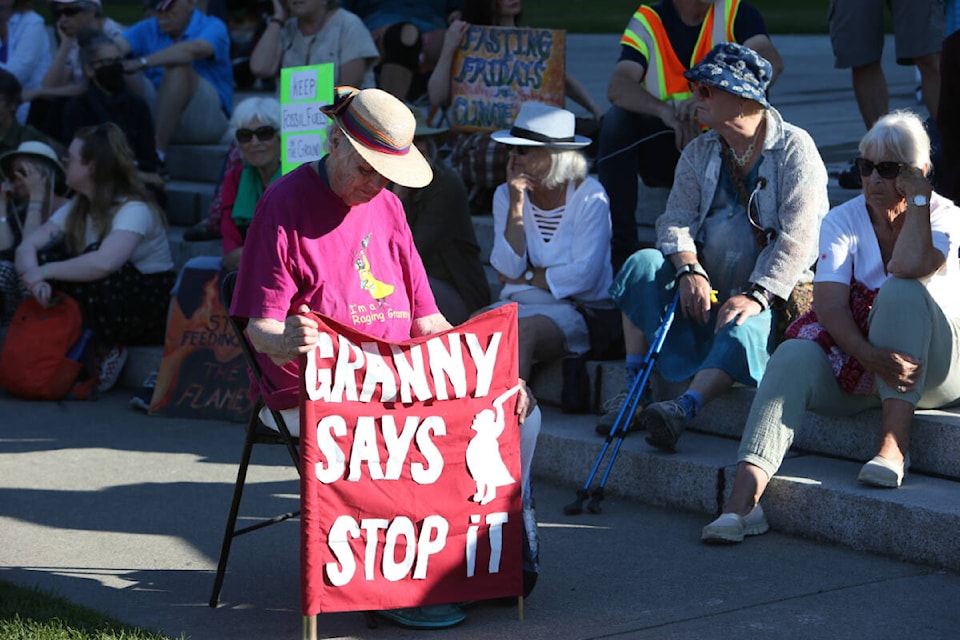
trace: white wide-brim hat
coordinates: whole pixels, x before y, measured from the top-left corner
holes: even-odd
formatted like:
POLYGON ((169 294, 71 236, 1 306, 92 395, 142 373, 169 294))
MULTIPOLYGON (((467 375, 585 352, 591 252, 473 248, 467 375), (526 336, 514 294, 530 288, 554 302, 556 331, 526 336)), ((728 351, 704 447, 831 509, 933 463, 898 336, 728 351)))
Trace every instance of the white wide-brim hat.
POLYGON ((387 92, 374 88, 360 90, 350 87, 336 87, 334 105, 322 107, 321 111, 333 119, 359 155, 382 176, 399 185, 414 188, 426 187, 432 180, 434 174, 429 164, 413 143, 416 127, 415 117, 404 103, 387 92))
POLYGON ((491 134, 492 139, 499 143, 516 146, 540 146, 557 149, 580 149, 592 143, 589 138, 575 134, 575 117, 572 112, 558 107, 539 102, 525 102, 521 106, 512 126, 509 130, 500 130, 491 134))
POLYGON ((40 158, 50 163, 56 170, 58 184, 63 184, 65 177, 65 171, 55 151, 48 145, 42 142, 33 140, 22 142, 17 148, 0 155, 0 172, 5 180, 13 180, 13 162, 17 157, 40 158))

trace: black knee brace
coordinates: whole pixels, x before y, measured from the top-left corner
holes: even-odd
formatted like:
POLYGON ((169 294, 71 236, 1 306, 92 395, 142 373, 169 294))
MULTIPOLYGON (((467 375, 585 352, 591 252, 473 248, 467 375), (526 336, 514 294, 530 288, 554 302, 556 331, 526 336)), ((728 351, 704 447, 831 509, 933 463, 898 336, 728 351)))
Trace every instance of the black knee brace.
POLYGON ((396 64, 415 72, 419 67, 419 60, 422 47, 422 37, 418 30, 415 42, 410 45, 404 43, 402 37, 402 30, 408 26, 416 28, 412 23, 399 23, 389 26, 382 36, 383 62, 396 64))

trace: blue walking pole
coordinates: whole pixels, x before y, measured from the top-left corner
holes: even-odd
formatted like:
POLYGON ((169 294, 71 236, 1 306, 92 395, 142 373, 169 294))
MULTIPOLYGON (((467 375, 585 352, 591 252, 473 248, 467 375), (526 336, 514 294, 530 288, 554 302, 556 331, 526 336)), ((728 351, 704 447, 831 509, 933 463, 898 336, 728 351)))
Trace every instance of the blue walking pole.
POLYGON ((576 500, 564 507, 564 512, 569 515, 577 515, 583 512, 583 503, 590 498, 587 508, 591 513, 600 513, 600 503, 604 498, 604 488, 616 458, 629 427, 630 419, 634 414, 641 398, 674 318, 679 301, 679 289, 677 289, 649 348, 640 371, 633 383, 614 423, 611 428, 595 463, 582 488, 578 490, 576 500), (590 487, 611 444, 613 448, 600 482, 591 495, 590 487))

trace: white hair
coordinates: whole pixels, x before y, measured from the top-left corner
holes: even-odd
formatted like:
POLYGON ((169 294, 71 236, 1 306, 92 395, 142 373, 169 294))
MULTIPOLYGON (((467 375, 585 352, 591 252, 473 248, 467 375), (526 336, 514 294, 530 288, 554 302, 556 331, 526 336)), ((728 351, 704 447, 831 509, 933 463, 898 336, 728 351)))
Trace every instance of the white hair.
POLYGON ((570 182, 581 180, 587 175, 588 167, 586 158, 580 150, 572 149, 549 149, 551 160, 550 169, 542 182, 546 188, 551 189, 570 182))
POLYGON ((909 110, 896 110, 880 118, 863 137, 858 145, 861 156, 868 156, 879 161, 895 161, 905 163, 922 169, 930 164, 931 143, 922 121, 919 116, 909 110))
POLYGON ((270 97, 250 97, 240 102, 235 109, 230 121, 231 132, 243 128, 254 120, 259 121, 261 125, 267 125, 272 126, 278 130, 281 128, 281 106, 277 99, 270 97))

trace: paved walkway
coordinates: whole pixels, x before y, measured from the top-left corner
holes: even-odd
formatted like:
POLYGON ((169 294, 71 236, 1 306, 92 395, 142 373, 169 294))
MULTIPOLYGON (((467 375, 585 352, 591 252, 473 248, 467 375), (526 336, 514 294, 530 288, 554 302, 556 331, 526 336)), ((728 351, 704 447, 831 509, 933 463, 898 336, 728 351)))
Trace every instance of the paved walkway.
MULTIPOLYGON (((219 610, 208 609, 208 600, 241 443, 241 427, 235 424, 148 417, 127 409, 125 392, 112 392, 95 403, 28 403, 0 397, 0 559, 0 579, 40 586, 130 622, 198 640, 299 639, 298 524, 289 521, 236 540, 219 610)), ((769 532, 738 547, 707 547, 698 541, 705 517, 608 498, 600 515, 563 516, 562 505, 573 499, 573 489, 535 484, 542 539, 543 575, 519 623, 514 609, 479 604, 469 609, 467 623, 454 630, 429 635, 461 639, 517 638, 558 640, 580 638, 775 638, 782 640, 889 638, 955 639, 960 623, 960 575, 769 532)), ((250 475, 245 514, 268 515, 295 507, 297 482, 284 452, 261 447, 250 475)), ((321 637, 385 639, 425 636, 388 625, 370 631, 359 614, 334 614, 320 617, 321 637)))

